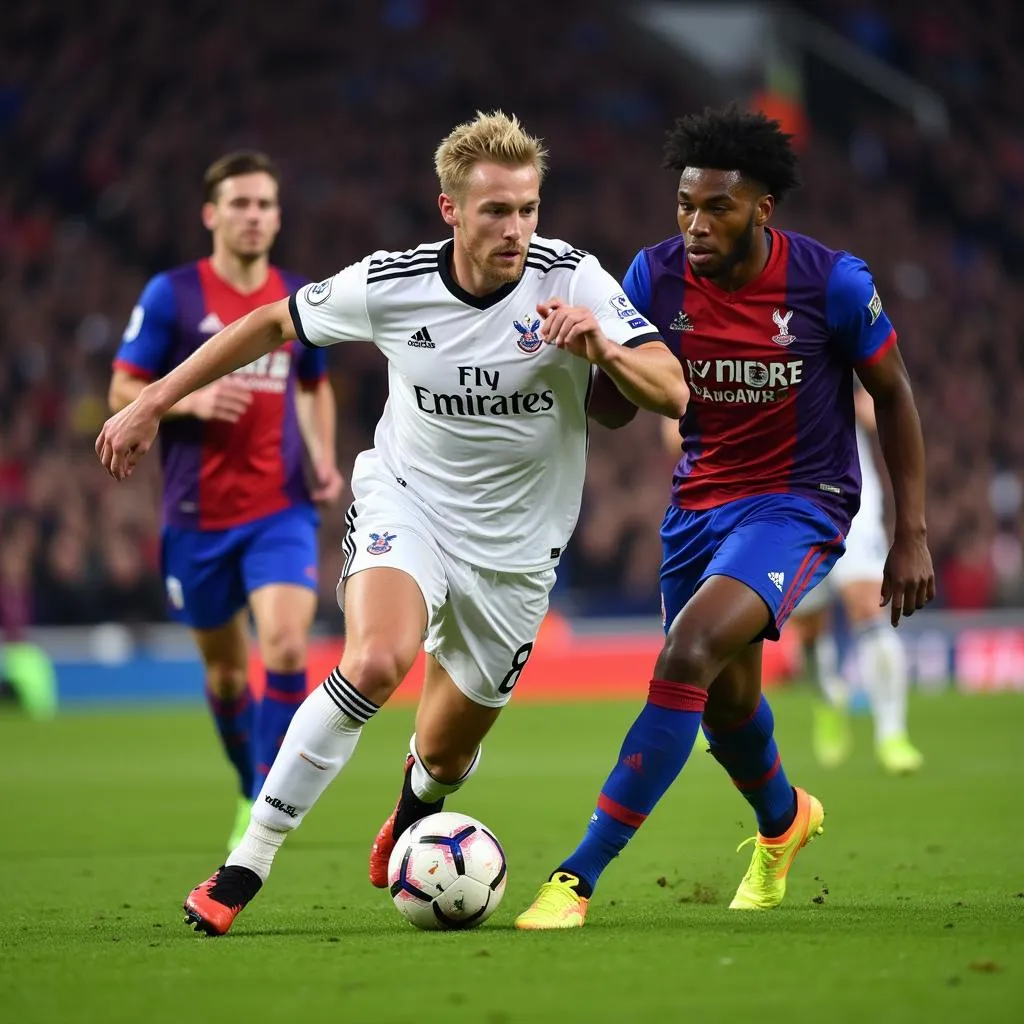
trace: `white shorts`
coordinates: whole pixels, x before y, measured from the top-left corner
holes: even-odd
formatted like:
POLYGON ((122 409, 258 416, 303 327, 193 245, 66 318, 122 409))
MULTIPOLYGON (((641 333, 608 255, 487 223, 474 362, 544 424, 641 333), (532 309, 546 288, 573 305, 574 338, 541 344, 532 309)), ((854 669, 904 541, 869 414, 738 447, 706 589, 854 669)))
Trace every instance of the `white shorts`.
POLYGON ((366 479, 347 514, 348 530, 342 545, 346 560, 336 593, 342 611, 345 580, 363 570, 383 566, 401 569, 414 579, 421 590, 429 616, 423 645, 448 673, 457 687, 473 702, 489 707, 502 707, 509 701, 548 609, 549 595, 557 576, 553 568, 531 573, 509 573, 478 567, 459 559, 438 545, 427 522, 397 484, 366 479))
POLYGON ((866 514, 860 513, 853 520, 846 542, 846 550, 823 581, 803 598, 794 614, 811 614, 822 610, 837 598, 839 591, 849 584, 865 581, 874 582, 881 586, 882 576, 889 547, 886 530, 881 515, 874 515, 867 509, 866 514))

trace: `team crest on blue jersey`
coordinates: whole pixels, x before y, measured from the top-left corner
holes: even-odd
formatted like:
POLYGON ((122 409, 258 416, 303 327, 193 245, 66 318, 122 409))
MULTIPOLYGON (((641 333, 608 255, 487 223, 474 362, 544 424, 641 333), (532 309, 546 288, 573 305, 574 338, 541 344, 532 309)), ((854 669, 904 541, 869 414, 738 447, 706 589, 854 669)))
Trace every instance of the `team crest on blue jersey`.
POLYGON ((386 553, 391 550, 391 542, 398 536, 385 530, 381 533, 371 532, 369 536, 372 542, 367 548, 368 553, 378 555, 386 553))
POLYGON ((773 312, 772 317, 775 324, 780 332, 772 336, 772 340, 780 346, 787 347, 795 341, 796 337, 789 332, 789 322, 793 314, 792 310, 788 311, 783 314, 777 307, 773 312))
POLYGON ((876 287, 874 286, 872 296, 867 306, 870 316, 870 325, 874 325, 883 311, 882 303, 876 287))
POLYGON ((519 335, 517 342, 519 348, 526 353, 533 353, 541 346, 542 341, 537 332, 541 325, 541 319, 524 317, 522 323, 519 319, 512 322, 519 335))

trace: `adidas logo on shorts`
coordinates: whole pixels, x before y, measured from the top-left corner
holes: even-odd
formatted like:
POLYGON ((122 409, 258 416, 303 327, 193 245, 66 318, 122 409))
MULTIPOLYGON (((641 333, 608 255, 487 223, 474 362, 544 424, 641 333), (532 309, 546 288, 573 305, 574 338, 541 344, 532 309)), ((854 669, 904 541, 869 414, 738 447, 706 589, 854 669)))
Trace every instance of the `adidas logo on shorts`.
POLYGON ((769 572, 768 575, 769 579, 777 588, 781 592, 784 586, 785 576, 783 572, 769 572))

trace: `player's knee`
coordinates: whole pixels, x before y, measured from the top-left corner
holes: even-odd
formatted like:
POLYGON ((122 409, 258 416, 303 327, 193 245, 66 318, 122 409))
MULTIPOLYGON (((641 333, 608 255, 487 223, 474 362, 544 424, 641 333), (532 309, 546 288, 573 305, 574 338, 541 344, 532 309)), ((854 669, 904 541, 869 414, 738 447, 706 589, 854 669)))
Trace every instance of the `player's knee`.
POLYGON ((362 694, 375 703, 382 704, 399 685, 411 667, 414 657, 384 640, 365 641, 346 650, 341 663, 341 672, 362 694))
POLYGON ((288 627, 281 627, 273 630, 262 638, 263 657, 267 668, 279 672, 295 672, 306 667, 307 651, 307 644, 305 632, 302 628, 288 627))
POLYGON ((658 678, 670 681, 674 681, 704 688, 709 684, 716 670, 717 662, 709 645, 701 637, 689 635, 685 636, 675 636, 670 632, 656 666, 655 674, 658 678))
POLYGON ((206 663, 206 680, 209 691, 217 698, 228 700, 236 698, 248 688, 248 677, 247 666, 242 666, 223 661, 211 661, 206 663))

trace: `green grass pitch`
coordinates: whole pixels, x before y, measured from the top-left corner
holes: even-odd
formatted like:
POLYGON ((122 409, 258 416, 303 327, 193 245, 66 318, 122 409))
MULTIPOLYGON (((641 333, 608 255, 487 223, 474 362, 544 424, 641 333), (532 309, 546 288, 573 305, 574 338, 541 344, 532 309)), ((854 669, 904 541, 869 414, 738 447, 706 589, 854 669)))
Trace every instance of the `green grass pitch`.
POLYGON ((272 880, 225 939, 209 940, 186 929, 179 908, 186 891, 219 864, 233 806, 231 778, 203 709, 69 713, 46 725, 0 717, 0 776, 4 797, 0 841, 0 1020, 8 1022, 354 1021, 358 1022, 735 1021, 760 1017, 865 1022, 1024 1021, 1024 834, 1021 822, 1024 697, 1011 695, 918 697, 911 708, 915 737, 928 759, 916 778, 887 779, 870 756, 868 721, 857 719, 858 753, 842 770, 825 773, 810 758, 810 698, 788 691, 773 698, 783 756, 790 778, 820 796, 827 811, 825 834, 796 858, 785 905, 772 913, 742 914, 725 909, 750 856, 734 849, 753 829, 746 805, 708 754, 696 751, 680 780, 600 886, 585 930, 558 934, 516 934, 511 923, 551 868, 574 846, 638 702, 511 706, 487 743, 480 773, 449 806, 483 819, 504 843, 511 873, 503 905, 484 927, 467 933, 417 933, 366 880, 366 855, 375 830, 393 805, 413 712, 407 707, 385 710, 366 731, 353 762, 279 856, 272 880))

